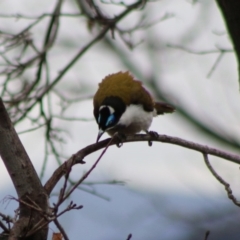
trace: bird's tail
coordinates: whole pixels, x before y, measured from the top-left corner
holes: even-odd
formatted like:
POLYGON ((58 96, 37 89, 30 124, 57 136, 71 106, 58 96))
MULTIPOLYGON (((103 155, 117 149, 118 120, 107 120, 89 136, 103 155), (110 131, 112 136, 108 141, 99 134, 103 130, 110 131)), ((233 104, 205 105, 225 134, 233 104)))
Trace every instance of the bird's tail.
POLYGON ((160 102, 155 102, 154 105, 154 107, 156 111, 157 115, 163 114, 166 113, 171 113, 175 111, 175 108, 171 105, 166 103, 160 102))

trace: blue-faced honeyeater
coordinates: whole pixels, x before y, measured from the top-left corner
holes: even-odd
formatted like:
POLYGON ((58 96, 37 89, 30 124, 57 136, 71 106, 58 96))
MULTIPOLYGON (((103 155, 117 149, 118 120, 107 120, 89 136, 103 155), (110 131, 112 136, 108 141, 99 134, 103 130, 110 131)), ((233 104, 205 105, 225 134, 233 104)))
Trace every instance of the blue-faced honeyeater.
POLYGON ((175 108, 168 104, 160 102, 155 102, 147 90, 143 87, 141 82, 134 79, 132 75, 128 72, 119 72, 106 76, 101 82, 93 100, 94 108, 94 116, 99 127, 99 131, 97 141, 98 142, 103 133, 106 132, 111 136, 117 133, 125 135, 131 135, 143 131, 147 132, 152 122, 153 117, 166 113, 172 113, 175 108))

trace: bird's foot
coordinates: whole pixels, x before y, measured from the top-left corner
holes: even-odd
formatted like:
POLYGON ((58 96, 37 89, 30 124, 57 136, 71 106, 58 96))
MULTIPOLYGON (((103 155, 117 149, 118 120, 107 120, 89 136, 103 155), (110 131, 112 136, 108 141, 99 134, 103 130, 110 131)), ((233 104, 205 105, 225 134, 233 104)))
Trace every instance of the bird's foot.
MULTIPOLYGON (((153 138, 157 138, 159 135, 157 132, 153 131, 146 131, 146 132, 149 136, 153 138)), ((150 139, 148 142, 149 147, 150 146, 152 146, 152 142, 150 139)))
POLYGON ((126 134, 125 136, 123 133, 116 132, 113 137, 114 137, 116 141, 116 145, 119 149, 123 144, 123 142, 126 138, 126 134))

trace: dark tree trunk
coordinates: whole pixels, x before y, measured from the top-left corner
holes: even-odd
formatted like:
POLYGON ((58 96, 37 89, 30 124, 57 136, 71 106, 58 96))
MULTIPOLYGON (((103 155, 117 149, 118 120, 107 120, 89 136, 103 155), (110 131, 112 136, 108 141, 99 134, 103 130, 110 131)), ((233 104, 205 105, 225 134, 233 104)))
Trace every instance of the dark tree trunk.
MULTIPOLYGON (((238 63, 238 71, 240 77, 240 0, 216 0, 221 11, 223 15, 229 35, 232 41, 235 52, 237 57, 238 63)), ((239 81, 240 79, 240 78, 239 76, 239 81)))
MULTIPOLYGON (((28 156, 12 124, 7 112, 0 97, 0 154, 3 161, 13 182, 15 188, 18 196, 19 206, 19 218, 13 226, 10 232, 9 239, 20 239, 43 240, 47 239, 47 225, 42 229, 36 233, 29 237, 25 237, 29 232, 42 218, 42 214, 27 205, 28 204, 37 206, 42 212, 47 212, 48 206, 48 197, 28 156)), ((36 142, 37 147, 37 139, 32 140, 36 142)))

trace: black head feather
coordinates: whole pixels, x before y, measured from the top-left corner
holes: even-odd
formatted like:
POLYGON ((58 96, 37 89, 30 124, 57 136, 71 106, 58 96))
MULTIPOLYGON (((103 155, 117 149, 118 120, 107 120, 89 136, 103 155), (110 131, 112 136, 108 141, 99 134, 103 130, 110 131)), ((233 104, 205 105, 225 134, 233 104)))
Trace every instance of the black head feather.
POLYGON ((126 110, 126 106, 122 100, 118 97, 111 96, 106 98, 105 98, 95 115, 96 120, 99 126, 99 129, 101 129, 104 131, 115 126, 118 122, 120 118, 125 111, 126 110))

